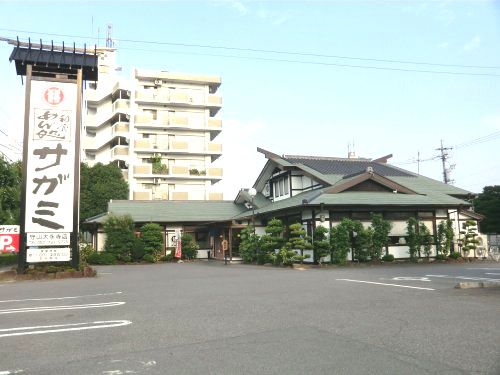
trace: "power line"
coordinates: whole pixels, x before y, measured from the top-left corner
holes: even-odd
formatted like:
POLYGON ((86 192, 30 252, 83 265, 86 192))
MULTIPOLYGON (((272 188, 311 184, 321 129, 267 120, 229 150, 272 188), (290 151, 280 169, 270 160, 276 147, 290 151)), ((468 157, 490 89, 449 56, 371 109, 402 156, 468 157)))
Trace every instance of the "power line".
POLYGON ((311 65, 332 66, 350 68, 354 68, 374 70, 407 72, 436 74, 453 75, 468 76, 479 76, 500 77, 500 74, 488 73, 464 72, 446 71, 426 70, 399 68, 364 65, 358 65, 312 61, 299 60, 281 59, 252 56, 240 56, 236 55, 214 54, 177 51, 157 50, 143 49, 124 47, 120 47, 121 50, 127 50, 158 53, 158 52, 190 55, 203 56, 219 57, 240 59, 249 60, 255 60, 276 62, 280 62, 311 65))
POLYGON ((486 142, 500 138, 500 131, 496 131, 487 135, 471 140, 466 141, 455 146, 453 147, 456 149, 468 147, 478 144, 486 142))
MULTIPOLYGON (((465 65, 459 64, 452 64, 438 63, 423 61, 404 60, 392 59, 380 59, 364 57, 339 55, 324 54, 292 51, 268 49, 261 49, 205 44, 198 44, 174 42, 130 39, 120 38, 113 38, 114 41, 141 44, 159 45, 211 49, 238 51, 243 52, 262 53, 300 56, 351 60, 377 62, 382 63, 401 64, 422 65, 442 67, 447 67, 472 69, 500 69, 500 66, 465 65)), ((2 31, 52 36, 76 38, 81 39, 96 39, 92 37, 77 35, 53 33, 44 33, 35 31, 1 28, 2 31)))

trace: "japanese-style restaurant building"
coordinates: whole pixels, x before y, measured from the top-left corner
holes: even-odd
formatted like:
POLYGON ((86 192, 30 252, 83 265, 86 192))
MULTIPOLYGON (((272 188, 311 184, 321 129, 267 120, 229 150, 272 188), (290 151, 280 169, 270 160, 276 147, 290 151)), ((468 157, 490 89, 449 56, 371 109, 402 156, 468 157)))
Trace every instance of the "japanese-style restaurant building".
MULTIPOLYGON (((138 228, 145 223, 154 222, 164 227, 165 251, 172 249, 176 230, 192 234, 200 246, 198 258, 223 258, 222 241, 228 241, 228 255, 232 258, 238 257, 239 235, 241 229, 254 222, 257 234, 263 234, 267 222, 273 218, 279 218, 287 225, 300 222, 310 235, 316 226, 331 228, 347 216, 369 226, 371 213, 380 213, 392 223, 389 243, 385 251, 397 258, 409 257, 406 242, 406 221, 411 217, 417 218, 427 226, 432 234, 436 233, 437 227, 442 220, 452 219, 456 239, 460 238, 460 232, 466 220, 478 220, 482 217, 471 210, 470 192, 408 171, 388 164, 389 155, 376 159, 323 157, 291 155, 280 155, 258 148, 258 150, 268 160, 251 189, 241 189, 233 201, 169 201, 165 200, 151 201, 130 200, 109 202, 107 212, 87 220, 86 225, 91 231, 93 244, 99 250, 103 248, 105 236, 101 226, 108 215, 130 215, 138 228)), ((437 252, 433 246, 433 256, 437 252)))

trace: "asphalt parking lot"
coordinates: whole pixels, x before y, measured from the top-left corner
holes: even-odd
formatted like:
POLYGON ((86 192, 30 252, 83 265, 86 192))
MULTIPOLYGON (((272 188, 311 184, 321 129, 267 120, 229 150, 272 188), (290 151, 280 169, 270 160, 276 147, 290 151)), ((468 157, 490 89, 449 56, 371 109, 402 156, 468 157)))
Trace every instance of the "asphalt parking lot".
POLYGON ((234 374, 305 374, 496 374, 500 373, 500 288, 476 289, 454 289, 459 281, 481 281, 500 282, 500 263, 479 263, 375 266, 296 270, 233 264, 228 266, 215 262, 98 267, 98 278, 0 283, 0 374, 234 374))

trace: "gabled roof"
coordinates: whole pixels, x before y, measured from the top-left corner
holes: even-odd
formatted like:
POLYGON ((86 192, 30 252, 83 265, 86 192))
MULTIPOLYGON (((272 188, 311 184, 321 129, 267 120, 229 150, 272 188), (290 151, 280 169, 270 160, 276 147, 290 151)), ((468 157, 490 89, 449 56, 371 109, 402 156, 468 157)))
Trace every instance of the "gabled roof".
POLYGON ((351 178, 345 179, 336 185, 326 190, 325 192, 330 194, 335 193, 339 193, 347 190, 355 186, 367 181, 372 181, 380 185, 385 187, 389 190, 405 194, 417 194, 416 192, 410 189, 387 178, 376 173, 367 171, 356 175, 351 178))
POLYGON ((340 158, 324 157, 302 156, 285 156, 284 157, 286 161, 295 164, 302 164, 315 170, 322 174, 329 175, 339 175, 346 176, 363 172, 369 167, 371 167, 375 173, 384 176, 395 176, 414 177, 411 173, 393 167, 384 163, 370 160, 371 159, 358 159, 340 158))
POLYGON ((292 197, 274 202, 256 211, 256 213, 263 213, 286 209, 302 205, 304 198, 311 205, 322 204, 348 206, 385 206, 466 207, 471 205, 465 199, 471 192, 413 173, 386 163, 392 155, 390 154, 373 160, 364 158, 345 158, 291 155, 281 156, 258 147, 258 151, 262 153, 268 158, 268 162, 254 185, 259 191, 277 167, 283 170, 292 170, 310 177, 320 183, 322 187, 309 192, 302 193, 292 197), (367 182, 383 186, 388 191, 352 191, 355 187, 367 182))

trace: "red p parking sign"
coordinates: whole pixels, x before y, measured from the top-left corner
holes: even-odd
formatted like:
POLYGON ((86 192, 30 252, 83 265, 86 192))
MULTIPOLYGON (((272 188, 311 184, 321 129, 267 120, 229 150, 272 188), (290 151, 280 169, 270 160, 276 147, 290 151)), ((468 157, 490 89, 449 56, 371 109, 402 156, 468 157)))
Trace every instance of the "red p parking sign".
POLYGON ((15 225, 0 225, 0 253, 15 253, 19 252, 19 230, 20 232, 19 226, 15 225))

